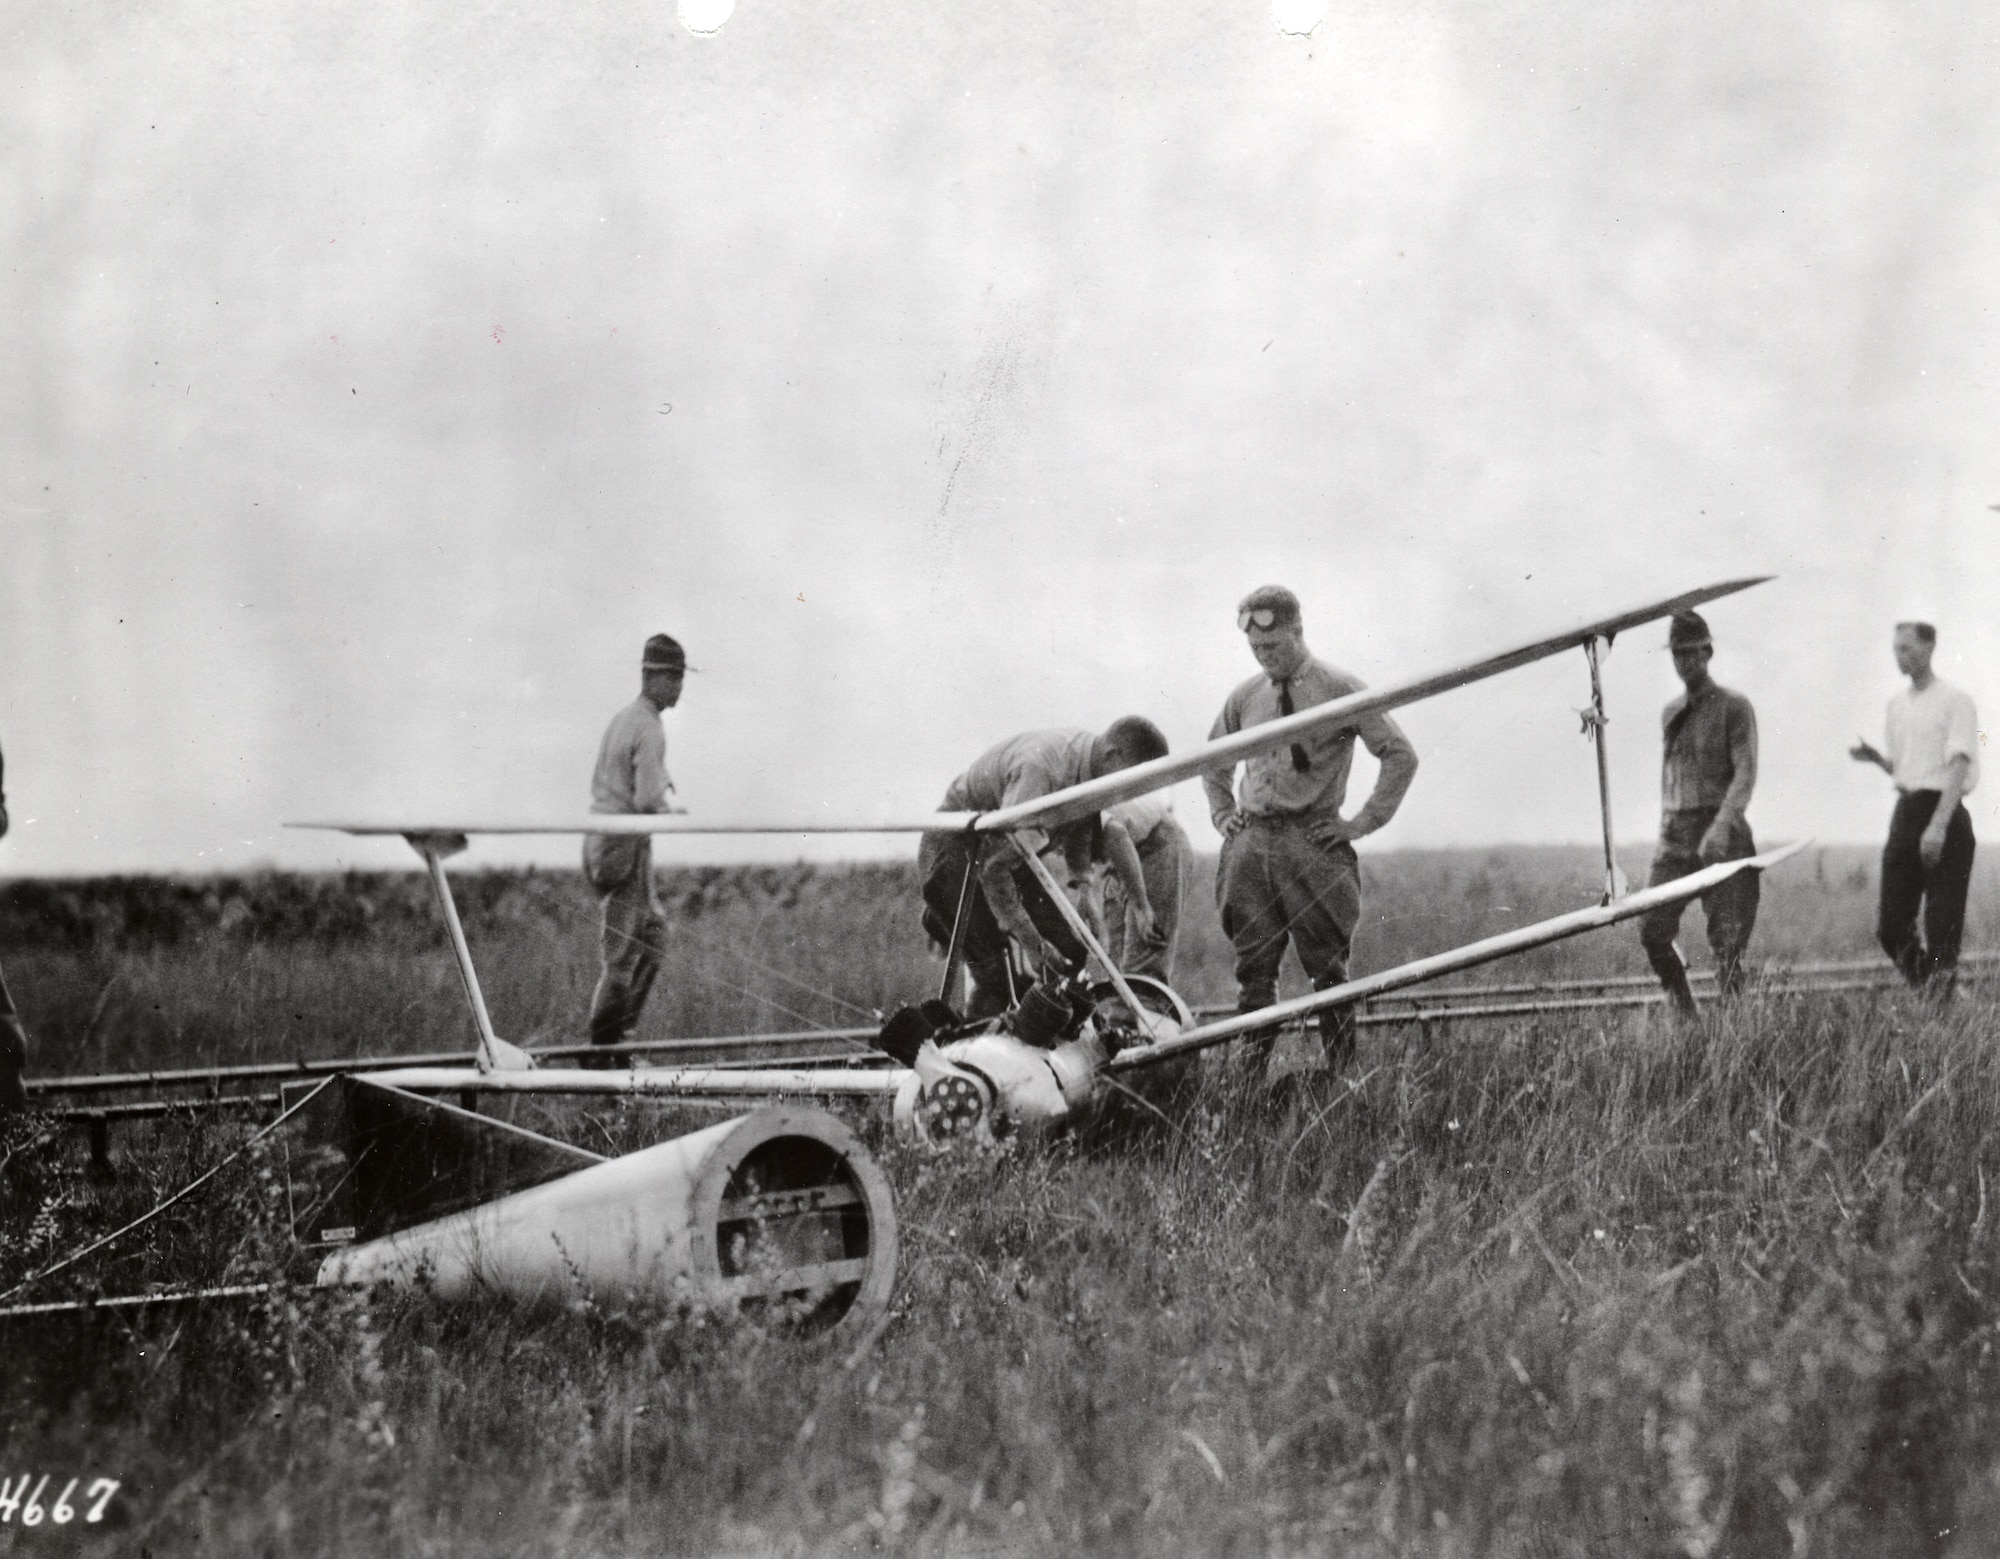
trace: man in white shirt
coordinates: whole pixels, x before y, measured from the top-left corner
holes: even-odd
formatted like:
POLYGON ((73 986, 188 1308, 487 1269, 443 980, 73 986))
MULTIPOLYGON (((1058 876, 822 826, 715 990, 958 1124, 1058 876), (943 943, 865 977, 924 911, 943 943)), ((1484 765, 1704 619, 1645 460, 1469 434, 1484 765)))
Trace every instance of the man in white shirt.
MULTIPOLYGON (((649 835, 586 835, 583 844, 583 869, 602 906, 602 971, 593 996, 588 1026, 592 1045, 617 1045, 629 1041, 664 957, 665 919, 656 894, 649 835)), ((683 647, 666 633, 647 640, 642 657, 642 684, 639 696, 613 717, 602 739, 592 778, 592 812, 606 814, 665 813, 681 811, 670 799, 673 789, 665 765, 666 745, 660 717, 678 703, 687 667, 683 647)))
POLYGON ((1969 815, 1961 802, 1976 786, 1979 776, 1979 731, 1972 699, 1931 672, 1937 633, 1928 622, 1902 622, 1895 629, 1894 652, 1897 665, 1911 683, 1889 701, 1885 725, 1886 754, 1861 739, 1851 751, 1852 758, 1879 766, 1892 776, 1899 794, 1883 856, 1878 922, 1880 943, 1911 984, 1949 996, 1954 986, 1967 894, 1976 845, 1969 815), (1917 929, 1920 908, 1924 927, 1921 941, 1917 929))

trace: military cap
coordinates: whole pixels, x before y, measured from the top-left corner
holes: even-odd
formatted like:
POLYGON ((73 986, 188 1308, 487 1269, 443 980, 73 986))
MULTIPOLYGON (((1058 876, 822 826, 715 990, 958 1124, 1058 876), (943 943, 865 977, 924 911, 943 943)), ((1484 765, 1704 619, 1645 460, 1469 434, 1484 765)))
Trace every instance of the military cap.
POLYGON ((667 634, 662 633, 651 636, 645 644, 641 671, 687 671, 685 652, 679 642, 667 634))
POLYGON ((1710 646, 1712 642, 1707 622, 1696 612, 1690 610, 1674 613, 1670 622, 1668 646, 1670 650, 1710 646))
POLYGON ((1247 632, 1252 625, 1268 629, 1281 624, 1298 623, 1302 620, 1299 600, 1292 591, 1280 585, 1264 585, 1250 592, 1239 604, 1237 617, 1240 630, 1247 632))

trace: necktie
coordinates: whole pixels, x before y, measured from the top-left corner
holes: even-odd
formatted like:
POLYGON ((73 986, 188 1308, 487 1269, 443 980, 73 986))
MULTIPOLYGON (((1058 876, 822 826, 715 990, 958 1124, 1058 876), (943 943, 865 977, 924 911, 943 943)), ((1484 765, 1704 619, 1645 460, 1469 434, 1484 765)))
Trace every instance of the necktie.
MULTIPOLYGON (((1291 762, 1295 772, 1304 773, 1310 769, 1310 759, 1303 744, 1295 742, 1290 747, 1291 762)), ((1281 716, 1289 716, 1296 712, 1290 685, 1290 679, 1280 682, 1279 712, 1281 716)))

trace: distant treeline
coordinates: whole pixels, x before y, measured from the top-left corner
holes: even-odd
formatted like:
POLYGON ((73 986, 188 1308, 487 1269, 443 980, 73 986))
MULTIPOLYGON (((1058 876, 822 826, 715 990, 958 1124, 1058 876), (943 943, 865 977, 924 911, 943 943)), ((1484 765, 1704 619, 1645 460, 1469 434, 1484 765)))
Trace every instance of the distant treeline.
MULTIPOLYGON (((411 871, 273 872, 217 876, 122 876, 16 880, 0 885, 0 948, 90 951, 177 945, 218 938, 246 943, 341 945, 371 942, 439 943, 445 936, 426 877, 411 871)), ((662 903, 677 919, 692 920, 732 907, 786 909, 834 888, 863 896, 915 894, 913 864, 874 863, 664 867, 657 873, 662 903)), ((567 924, 594 912, 594 900, 577 872, 524 866, 452 873, 454 897, 467 926, 567 924)))

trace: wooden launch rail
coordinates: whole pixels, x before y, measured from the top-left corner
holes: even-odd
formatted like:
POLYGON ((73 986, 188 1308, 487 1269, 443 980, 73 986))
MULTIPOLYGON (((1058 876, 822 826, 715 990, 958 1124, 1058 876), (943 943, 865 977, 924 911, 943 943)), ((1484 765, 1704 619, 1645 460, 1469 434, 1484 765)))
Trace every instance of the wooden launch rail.
MULTIPOLYGON (((109 1131, 116 1122, 159 1118, 198 1109, 264 1108, 280 1103, 280 1096, 257 1085, 408 1066, 465 1066, 471 1058, 461 1052, 328 1059, 29 1079, 30 1098, 41 1101, 151 1089, 181 1090, 178 1094, 122 1103, 93 1102, 48 1110, 54 1120, 89 1131, 92 1173, 110 1175, 109 1131)), ((1642 1009, 1664 1001, 1654 976, 1644 975, 1523 982, 1465 984, 1383 995, 1370 1001, 1356 1019, 1360 1027, 1396 1027, 1642 1009)), ((735 1059, 714 1062, 719 1070, 754 1066, 775 1050, 786 1067, 887 1065, 887 1059, 868 1047, 874 1028, 848 1028, 737 1036, 692 1037, 608 1047, 574 1046, 534 1051, 537 1061, 696 1055, 724 1052, 735 1059), (829 1043, 849 1047, 827 1053, 829 1043)), ((1851 960, 1768 967, 1754 991, 1767 997, 1893 989, 1901 979, 1879 960, 1851 960)), ((1969 984, 2000 980, 2000 952, 1977 952, 1961 957, 1960 979, 1969 984)), ((1202 1021, 1228 1016, 1234 1007, 1196 1008, 1202 1021)), ((1689 971, 1696 987, 1713 986, 1713 970, 1689 971)))

